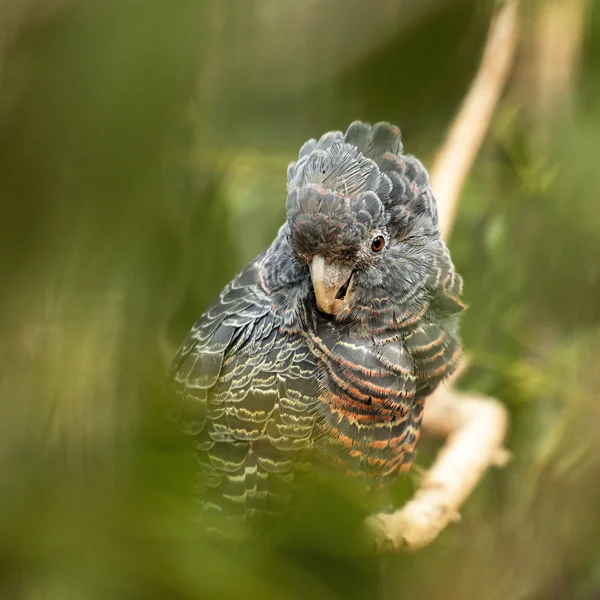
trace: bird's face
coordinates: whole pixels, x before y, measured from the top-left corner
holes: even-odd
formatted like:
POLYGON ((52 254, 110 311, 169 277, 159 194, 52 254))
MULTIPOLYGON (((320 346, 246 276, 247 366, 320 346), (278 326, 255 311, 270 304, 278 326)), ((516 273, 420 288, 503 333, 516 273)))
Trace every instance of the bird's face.
POLYGON ((299 211, 289 219, 290 229, 290 243, 296 258, 308 267, 317 306, 320 311, 332 315, 337 315, 352 307, 358 297, 364 296, 360 288, 364 283, 377 278, 377 274, 385 269, 386 257, 385 250, 390 238, 383 221, 374 223, 371 216, 362 215, 362 221, 353 213, 351 204, 318 188, 313 190, 316 202, 303 202, 304 211, 299 211))
POLYGON ((288 174, 288 198, 287 202, 289 241, 295 259, 307 266, 317 306, 320 311, 341 318, 352 314, 355 308, 369 306, 376 312, 384 300, 399 301, 418 290, 428 276, 439 248, 439 236, 433 198, 430 194, 424 169, 415 159, 388 152, 375 154, 374 158, 367 157, 358 147, 346 142, 341 133, 333 133, 302 148, 298 162, 291 165, 288 174))

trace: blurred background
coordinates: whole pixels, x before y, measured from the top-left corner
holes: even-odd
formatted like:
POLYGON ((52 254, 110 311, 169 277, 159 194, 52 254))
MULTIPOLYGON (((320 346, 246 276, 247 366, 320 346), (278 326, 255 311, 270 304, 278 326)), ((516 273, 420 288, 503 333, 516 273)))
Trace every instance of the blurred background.
MULTIPOLYGON (((165 419, 164 374, 178 343, 223 285, 271 241, 284 218, 286 167, 305 140, 357 120, 388 120, 402 127, 405 149, 430 165, 478 67, 495 3, 477 0, 0 0, 0 593, 3 598, 53 599, 156 598, 375 598, 376 564, 345 535, 358 520, 337 491, 328 488, 313 509, 316 535, 304 542, 305 558, 289 548, 228 549, 196 538, 192 528, 194 464, 174 426, 165 419)), ((600 598, 600 173, 600 11, 592 0, 528 0, 520 9, 519 47, 506 88, 462 197, 450 243, 470 307, 463 321, 464 341, 472 363, 460 386, 500 398, 512 413, 508 447, 515 457, 506 469, 489 471, 462 511, 463 517, 425 550, 391 559, 386 597, 407 599, 590 600, 600 598)), ((437 446, 423 442, 417 464, 429 465, 437 446)))

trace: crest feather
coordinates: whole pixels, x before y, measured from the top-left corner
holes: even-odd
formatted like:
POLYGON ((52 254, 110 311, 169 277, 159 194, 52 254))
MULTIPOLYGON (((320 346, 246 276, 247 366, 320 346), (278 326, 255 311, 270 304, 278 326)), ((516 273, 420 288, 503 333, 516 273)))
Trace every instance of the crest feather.
POLYGON ((427 172, 419 160, 411 156, 402 154, 403 149, 400 128, 386 122, 380 122, 373 125, 356 120, 348 128, 345 134, 339 131, 326 132, 319 140, 311 139, 302 146, 297 160, 288 166, 288 193, 295 197, 288 202, 288 206, 298 206, 297 199, 311 197, 315 190, 302 190, 306 186, 314 186, 331 192, 335 198, 341 197, 358 212, 365 209, 359 202, 366 192, 373 194, 383 206, 388 214, 386 221, 399 227, 405 226, 412 216, 427 216, 431 222, 431 229, 437 229, 437 208, 429 184, 427 172))

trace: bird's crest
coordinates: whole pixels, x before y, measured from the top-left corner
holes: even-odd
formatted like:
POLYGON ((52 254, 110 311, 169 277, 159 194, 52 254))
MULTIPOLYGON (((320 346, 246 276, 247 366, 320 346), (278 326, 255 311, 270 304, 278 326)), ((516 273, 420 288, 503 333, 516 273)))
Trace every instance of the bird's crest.
POLYGON ((403 149, 399 127, 383 122, 372 125, 358 121, 349 126, 345 134, 340 131, 328 132, 318 140, 312 138, 302 146, 297 160, 288 166, 288 190, 287 209, 289 218, 293 218, 299 213, 324 213, 337 216, 347 212, 361 216, 360 220, 368 226, 388 223, 400 227, 407 224, 413 218, 426 219, 430 221, 432 228, 437 229, 437 207, 429 186, 427 172, 421 163, 414 157, 402 154, 403 149))

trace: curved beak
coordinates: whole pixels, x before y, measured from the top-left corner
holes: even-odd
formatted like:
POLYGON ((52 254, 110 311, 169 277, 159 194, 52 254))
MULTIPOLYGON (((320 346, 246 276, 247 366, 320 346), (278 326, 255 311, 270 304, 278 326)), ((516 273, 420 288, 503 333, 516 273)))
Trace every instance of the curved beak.
POLYGON ((318 308, 323 312, 333 315, 337 313, 343 305, 350 282, 352 271, 351 267, 337 263, 327 263, 321 255, 315 255, 310 265, 310 271, 315 295, 318 308))

